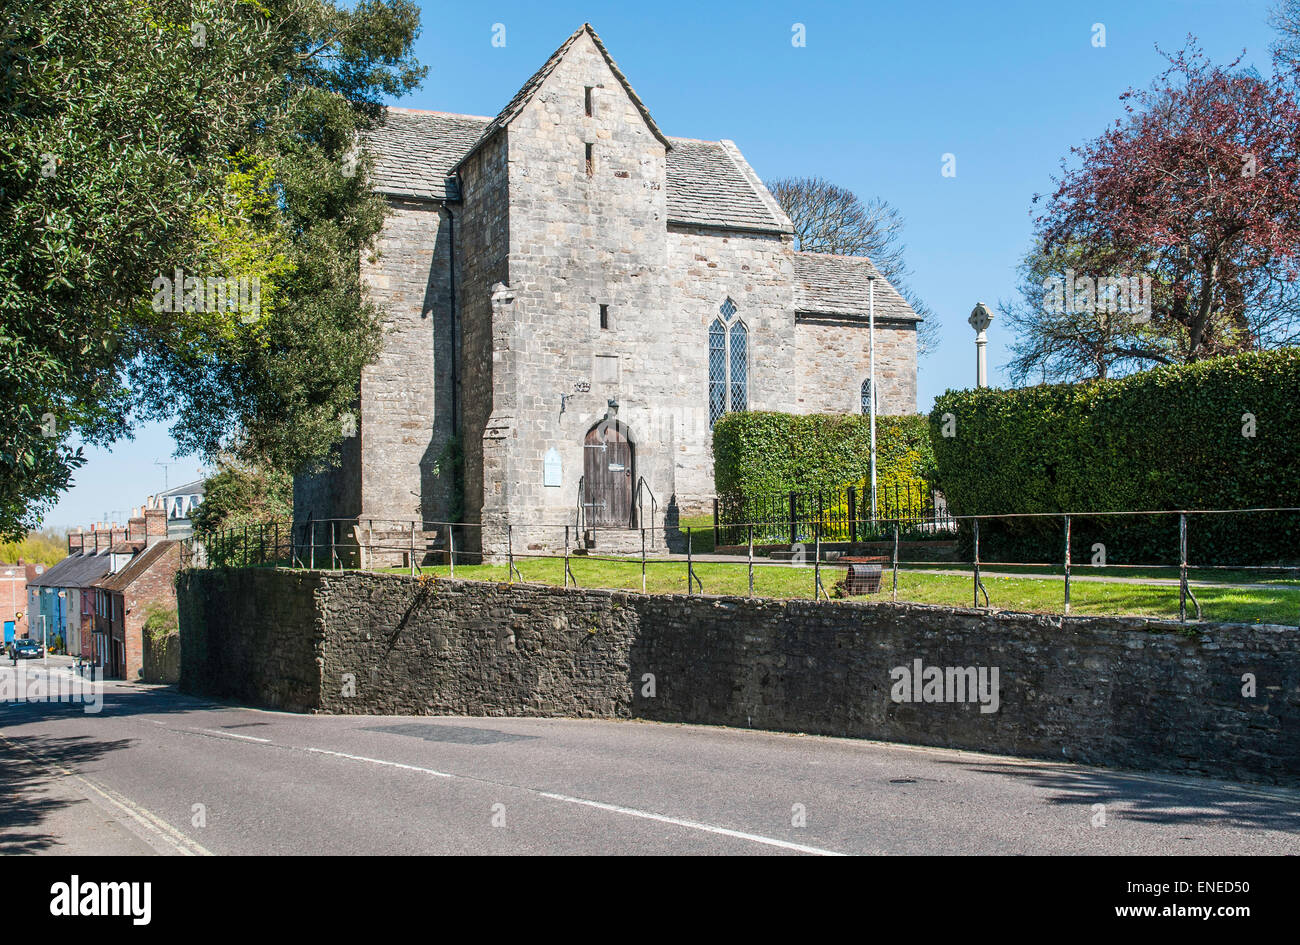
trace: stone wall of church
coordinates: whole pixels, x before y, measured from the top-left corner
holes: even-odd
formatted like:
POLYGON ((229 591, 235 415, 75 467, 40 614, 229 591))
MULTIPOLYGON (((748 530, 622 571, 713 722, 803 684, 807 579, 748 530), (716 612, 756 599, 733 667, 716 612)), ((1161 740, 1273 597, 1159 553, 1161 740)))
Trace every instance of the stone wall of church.
POLYGON ((333 464, 321 472, 294 477, 294 519, 367 518, 408 522, 417 518, 429 521, 446 520, 451 497, 451 475, 438 475, 437 461, 452 430, 450 352, 450 234, 434 202, 389 198, 390 213, 374 245, 360 260, 361 281, 368 295, 384 312, 384 345, 378 360, 364 368, 359 379, 359 403, 352 416, 339 418, 342 437, 333 464))
MULTIPOLYGON (((456 289, 459 317, 461 443, 463 455, 463 521, 477 523, 483 517, 486 494, 504 498, 510 486, 509 470, 502 466, 502 425, 513 416, 515 379, 508 324, 493 323, 493 285, 509 281, 508 145, 506 131, 485 142, 461 167, 462 202, 456 208, 456 289)), ((464 535, 467 547, 479 548, 481 534, 472 527, 464 535)))
POLYGON ((683 515, 711 513, 714 484, 708 403, 709 327, 729 297, 737 308, 727 326, 739 320, 746 324, 748 343, 748 410, 790 411, 799 377, 795 343, 792 252, 789 237, 674 226, 669 233, 670 302, 668 307, 675 367, 671 400, 676 426, 675 479, 677 502, 683 515))
MULTIPOLYGON (((861 319, 801 318, 795 324, 798 388, 796 404, 785 409, 798 413, 861 413, 863 381, 870 376, 870 352, 869 329, 861 319)), ((916 413, 916 328, 911 324, 878 322, 876 326, 877 411, 882 414, 895 415, 916 413)))
MULTIPOLYGON (((365 286, 389 316, 384 354, 361 376, 356 436, 343 440, 341 468, 294 485, 300 516, 445 521, 457 511, 468 525, 457 541, 462 550, 504 551, 507 521, 518 551, 561 548, 565 525, 578 520, 587 436, 616 403, 617 419, 635 448, 629 483, 643 482, 658 503, 657 527, 710 511, 714 490, 709 417, 709 327, 729 297, 747 331, 746 410, 857 413, 867 356, 862 326, 797 322, 791 237, 667 224, 665 148, 589 36, 581 35, 506 128, 481 145, 460 167, 462 201, 445 209, 430 201, 395 199, 374 255, 360 263, 365 286), (459 496, 447 447, 458 414, 463 462, 459 496)), ((878 330, 878 373, 886 414, 915 411, 915 330, 883 325, 878 330)))
MULTIPOLYGON (((513 523, 516 546, 561 547, 564 524, 575 522, 588 431, 604 417, 611 398, 619 402, 619 419, 627 425, 636 450, 631 485, 643 474, 662 503, 671 489, 671 446, 653 421, 652 409, 674 389, 674 328, 667 322, 666 152, 588 36, 582 36, 550 75, 506 132, 509 154, 509 288, 498 295, 493 318, 494 413, 484 437, 485 468, 500 470, 499 476, 485 475, 483 519, 490 524, 513 523), (558 485, 546 485, 544 464, 551 450, 559 460, 558 485), (606 306, 608 328, 601 328, 600 306, 606 306), (586 115, 587 89, 591 89, 592 115, 586 115)), ((488 530, 491 545, 504 550, 502 534, 488 530)))
POLYGON ((363 369, 361 380, 361 408, 357 432, 360 445, 361 517, 378 519, 440 521, 447 517, 452 477, 437 464, 452 431, 450 351, 451 301, 450 233, 436 204, 426 201, 390 199, 391 212, 371 254, 362 257, 361 276, 369 295, 385 311, 385 346, 376 362, 363 369))

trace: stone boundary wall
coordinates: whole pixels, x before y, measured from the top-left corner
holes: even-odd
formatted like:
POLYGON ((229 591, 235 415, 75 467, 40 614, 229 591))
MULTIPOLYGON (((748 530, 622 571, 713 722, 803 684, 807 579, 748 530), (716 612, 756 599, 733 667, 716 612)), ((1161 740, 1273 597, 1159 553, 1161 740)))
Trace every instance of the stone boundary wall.
POLYGON ((180 640, 179 631, 174 631, 157 637, 144 630, 142 644, 143 659, 141 677, 143 681, 151 683, 174 684, 179 683, 180 667, 180 640))
POLYGON ((253 568, 239 569, 187 570, 179 573, 176 583, 181 642, 180 690, 272 708, 303 712, 320 708, 325 625, 317 611, 316 599, 325 572, 253 568))
POLYGON ((1190 632, 1174 623, 1136 618, 1064 617, 899 604, 648 595, 604 590, 416 579, 400 576, 259 569, 185 572, 179 583, 183 690, 285 709, 342 713, 628 717, 865 738, 1124 767, 1280 783, 1300 783, 1300 631, 1293 627, 1205 624, 1190 632), (981 667, 988 696, 997 670, 997 709, 972 686, 961 701, 926 700, 944 691, 959 697, 958 682, 978 682, 981 667), (900 666, 910 670, 921 666, 914 701, 904 702, 900 666), (1243 695, 1244 674, 1254 674, 1255 695, 1243 695), (935 684, 928 667, 944 670, 935 684))

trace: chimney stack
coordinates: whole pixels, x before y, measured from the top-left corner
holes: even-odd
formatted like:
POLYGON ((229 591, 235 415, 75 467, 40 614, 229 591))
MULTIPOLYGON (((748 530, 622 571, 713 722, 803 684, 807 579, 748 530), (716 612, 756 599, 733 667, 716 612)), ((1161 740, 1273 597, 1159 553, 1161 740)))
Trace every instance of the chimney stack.
POLYGON ((70 531, 67 536, 68 555, 73 555, 81 553, 84 548, 84 537, 81 528, 77 527, 75 531, 70 531))
POLYGON ((96 554, 107 549, 109 546, 111 536, 104 523, 97 523, 93 526, 94 536, 94 548, 96 554))
POLYGON ((127 540, 131 542, 142 542, 146 541, 146 520, 144 516, 140 514, 140 509, 134 508, 128 521, 127 526, 127 540))
POLYGON ((150 547, 167 538, 167 527, 166 510, 157 503, 152 495, 148 500, 144 511, 145 527, 145 537, 146 545, 150 547))
POLYGON ((125 526, 119 524, 115 524, 110 527, 111 544, 116 545, 126 541, 127 531, 125 526))

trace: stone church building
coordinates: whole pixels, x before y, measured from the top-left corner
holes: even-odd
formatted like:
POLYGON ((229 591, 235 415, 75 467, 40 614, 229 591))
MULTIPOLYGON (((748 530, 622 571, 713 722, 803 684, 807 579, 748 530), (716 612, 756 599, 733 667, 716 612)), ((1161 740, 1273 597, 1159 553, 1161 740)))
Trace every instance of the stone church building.
POLYGON ((868 281, 875 277, 877 410, 890 415, 916 411, 916 314, 867 259, 795 252, 791 223, 733 143, 665 136, 589 24, 569 37, 495 118, 393 108, 366 142, 376 161, 373 183, 392 209, 373 252, 361 260, 362 281, 385 310, 388 332, 381 358, 363 371, 355 433, 343 440, 341 468, 295 482, 295 516, 374 520, 485 523, 458 531, 456 540, 490 553, 504 551, 504 525, 511 523, 514 548, 559 546, 565 523, 596 529, 596 549, 616 548, 632 525, 656 526, 712 508, 712 423, 729 411, 860 413, 868 402, 868 281))

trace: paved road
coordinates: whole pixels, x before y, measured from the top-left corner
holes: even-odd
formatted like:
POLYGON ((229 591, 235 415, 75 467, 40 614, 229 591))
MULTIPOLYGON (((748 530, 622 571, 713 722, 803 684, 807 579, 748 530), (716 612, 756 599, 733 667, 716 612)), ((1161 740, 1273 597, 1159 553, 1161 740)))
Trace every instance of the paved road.
POLYGON ((86 714, 79 705, 30 703, 0 706, 0 852, 230 854, 692 854, 911 853, 1300 854, 1300 792, 850 740, 630 721, 304 716, 227 706, 186 697, 166 688, 109 684, 101 714, 86 714), (1098 804, 1105 804, 1105 825, 1095 825, 1098 804))

